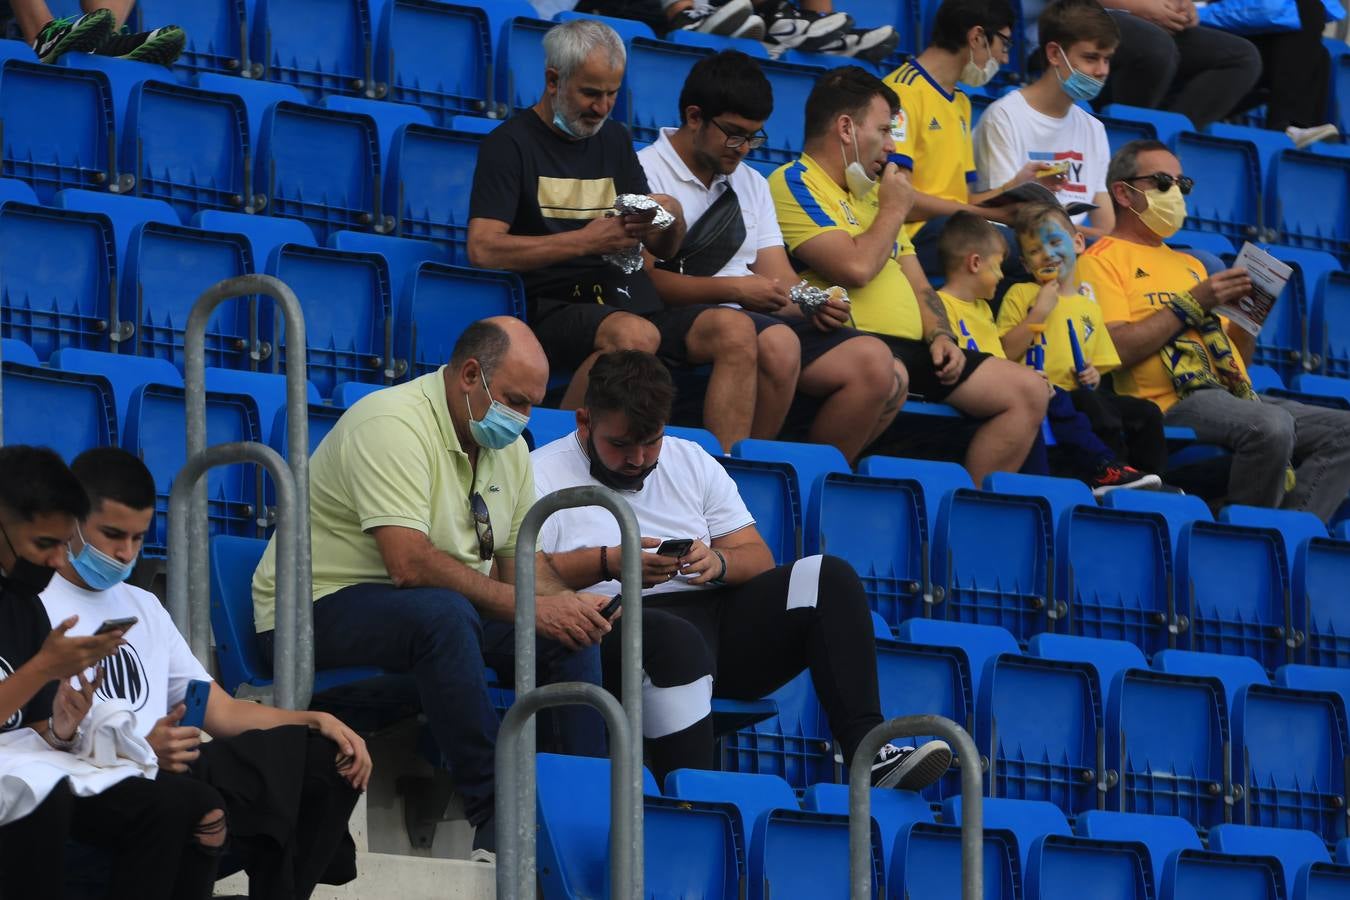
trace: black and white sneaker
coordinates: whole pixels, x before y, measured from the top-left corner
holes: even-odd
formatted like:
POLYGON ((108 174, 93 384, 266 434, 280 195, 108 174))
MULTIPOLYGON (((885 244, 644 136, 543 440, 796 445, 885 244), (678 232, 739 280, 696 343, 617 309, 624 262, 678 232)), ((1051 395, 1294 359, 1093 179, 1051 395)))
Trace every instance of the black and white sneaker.
POLYGON ((949 745, 942 740, 934 739, 915 748, 897 746, 891 743, 884 745, 878 753, 871 768, 871 782, 873 787, 894 787, 906 790, 917 791, 935 782, 945 774, 953 760, 949 745))
POLYGON ((767 20, 765 41, 776 51, 791 49, 813 52, 835 40, 852 26, 854 20, 847 13, 839 12, 818 15, 800 10, 786 0, 782 0, 767 20))
POLYGON ((695 0, 694 6, 678 14, 672 22, 672 30, 681 30, 694 31, 702 33, 735 36, 754 12, 750 0, 727 0, 719 5, 715 5, 707 0, 695 0))
POLYGON ((99 55, 109 56, 167 66, 171 65, 179 58, 185 47, 186 35, 183 29, 176 25, 166 25, 147 32, 120 34, 114 34, 95 52, 99 55))
POLYGON ((817 52, 825 53, 856 58, 871 62, 881 62, 893 53, 899 42, 899 35, 892 26, 885 25, 876 28, 866 29, 852 29, 842 33, 832 40, 818 47, 817 52))
POLYGON ((60 55, 69 52, 89 53, 98 50, 112 35, 115 25, 115 18, 110 10, 99 9, 78 17, 68 17, 51 21, 40 30, 33 44, 33 50, 41 62, 48 63, 54 62, 60 55))

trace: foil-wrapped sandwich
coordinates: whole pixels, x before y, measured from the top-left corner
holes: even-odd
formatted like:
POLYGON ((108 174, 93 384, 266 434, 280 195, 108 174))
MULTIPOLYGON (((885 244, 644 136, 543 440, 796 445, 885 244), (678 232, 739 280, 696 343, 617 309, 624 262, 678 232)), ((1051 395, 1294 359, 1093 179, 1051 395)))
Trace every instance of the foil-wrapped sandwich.
MULTIPOLYGON (((616 197, 613 214, 622 215, 645 213, 655 208, 656 212, 652 225, 658 229, 663 230, 675 222, 675 217, 649 196, 634 194, 622 194, 616 197)), ((618 253, 606 254, 603 258, 617 267, 626 274, 633 274, 643 268, 642 246, 639 242, 633 249, 618 253)))
POLYGON ((837 286, 826 289, 813 286, 803 280, 789 289, 789 296, 792 302, 798 305, 805 316, 813 316, 832 299, 838 299, 845 303, 850 301, 844 288, 837 286))

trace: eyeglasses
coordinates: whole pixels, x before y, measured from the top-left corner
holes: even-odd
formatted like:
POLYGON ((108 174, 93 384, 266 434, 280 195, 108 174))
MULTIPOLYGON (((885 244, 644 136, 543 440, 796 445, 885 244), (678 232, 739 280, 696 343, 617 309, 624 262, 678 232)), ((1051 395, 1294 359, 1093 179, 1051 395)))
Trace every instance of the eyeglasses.
POLYGON ((766 143, 767 135, 762 129, 752 135, 748 135, 738 132, 731 131, 714 119, 708 120, 723 132, 725 138, 724 146, 729 149, 737 149, 743 146, 748 146, 750 150, 758 149, 766 143))
POLYGON ((478 539, 480 560, 487 561, 492 560, 494 553, 494 536, 488 508, 480 492, 474 492, 470 499, 470 509, 478 539))
POLYGON ((1139 175, 1124 180, 1129 181, 1152 180, 1159 191, 1166 192, 1170 190, 1175 183, 1183 196, 1189 195, 1195 184, 1194 180, 1188 176, 1176 176, 1163 172, 1158 172, 1146 175, 1139 175))
POLYGON ((1011 33, 1006 33, 995 31, 993 32, 987 32, 990 36, 999 38, 1002 43, 1005 50, 1010 50, 1012 46, 1013 40, 1011 33))

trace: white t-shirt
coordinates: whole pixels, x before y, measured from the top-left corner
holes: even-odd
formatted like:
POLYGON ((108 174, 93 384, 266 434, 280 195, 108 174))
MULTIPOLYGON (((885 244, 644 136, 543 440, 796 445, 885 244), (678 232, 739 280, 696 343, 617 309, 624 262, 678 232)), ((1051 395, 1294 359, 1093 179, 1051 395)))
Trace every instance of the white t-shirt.
MULTIPOLYGON (((1068 182, 1056 193, 1060 203, 1093 202, 1096 195, 1106 191, 1106 172, 1111 156, 1104 126, 1099 120, 1075 104, 1063 119, 1048 116, 1032 109, 1019 89, 995 101, 983 114, 974 132, 975 161, 979 177, 979 190, 988 190, 1008 183, 1028 161, 1052 162, 1069 159, 1068 182)), ((1079 224, 1086 220, 1085 213, 1074 218, 1079 224)))
POLYGON ((183 701, 190 680, 213 680, 194 656, 166 610, 153 594, 124 583, 100 592, 88 591, 73 584, 57 573, 40 597, 52 622, 59 622, 72 615, 79 615, 79 621, 67 634, 72 637, 92 634, 104 620, 136 615, 140 620, 125 633, 126 644, 105 662, 104 682, 95 694, 100 699, 126 699, 135 712, 137 733, 143 736, 172 708, 183 701))
POLYGON ((669 141, 676 128, 663 128, 657 141, 637 153, 646 174, 651 192, 669 194, 681 204, 686 223, 690 229, 722 194, 728 184, 736 193, 745 225, 746 238, 737 252, 716 275, 721 276, 743 276, 751 274, 751 267, 761 249, 784 245, 767 179, 752 167, 741 163, 729 176, 716 175, 708 187, 692 173, 669 141))
MULTIPOLYGON (((695 442, 669 436, 664 437, 657 467, 648 475, 641 490, 619 492, 632 508, 643 536, 661 540, 695 538, 706 544, 755 523, 733 481, 718 462, 695 442)), ((561 510, 548 518, 541 529, 538 549, 549 553, 620 544, 618 522, 608 510, 594 506, 561 510)), ((575 431, 532 452, 536 490, 540 498, 562 488, 599 484, 590 474, 590 461, 575 431)), ((691 585, 679 575, 664 584, 648 589, 644 593, 705 589, 711 585, 691 585)), ((618 579, 592 585, 584 590, 605 594, 617 594, 621 588, 618 579)))

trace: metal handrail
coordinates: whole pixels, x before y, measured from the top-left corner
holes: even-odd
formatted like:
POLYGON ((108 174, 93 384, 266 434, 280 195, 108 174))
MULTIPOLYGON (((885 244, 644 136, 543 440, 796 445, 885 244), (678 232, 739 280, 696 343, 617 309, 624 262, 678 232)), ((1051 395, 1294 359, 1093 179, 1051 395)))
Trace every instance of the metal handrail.
MULTIPOLYGON (((270 275, 242 275, 218 282, 197 297, 189 316, 185 336, 185 361, 186 449, 189 462, 206 449, 205 331, 217 305, 232 298, 265 295, 273 298, 285 319, 287 352, 286 371, 286 402, 290 470, 294 478, 296 547, 293 565, 285 568, 277 561, 277 621, 274 666, 277 683, 276 702, 282 706, 281 684, 287 680, 295 686, 290 701, 307 707, 313 679, 312 603, 312 566, 309 515, 309 447, 306 336, 303 313, 296 295, 286 284, 270 275), (281 604, 281 583, 294 578, 295 602, 288 608, 281 604)), ((198 483, 192 495, 185 536, 170 553, 187 556, 187 602, 191 608, 188 621, 209 623, 208 509, 205 485, 198 483)), ((209 626, 203 624, 191 647, 204 664, 209 650, 209 626)))
POLYGON ((871 787, 871 764, 885 742, 898 737, 936 736, 948 741, 961 763, 962 822, 961 827, 962 859, 962 900, 983 900, 983 833, 982 778, 980 756, 971 736, 952 720, 936 715, 915 715, 891 719, 876 726, 864 737, 854 754, 849 773, 849 831, 851 900, 872 900, 871 787))
MULTIPOLYGON (((623 614, 620 618, 620 638, 622 642, 622 709, 628 721, 625 729, 610 723, 611 759, 623 761, 612 768, 611 779, 624 778, 612 787, 614 816, 611 822, 611 889, 616 897, 643 897, 642 670, 641 539, 637 519, 627 502, 611 490, 596 486, 578 486, 554 492, 536 502, 518 528, 517 548, 536 548, 541 524, 557 510, 597 505, 610 511, 620 523, 622 560, 621 575, 623 614)), ((536 689, 535 553, 518 551, 515 564, 515 703, 498 731, 496 819, 498 834, 497 888, 499 900, 529 900, 536 895, 536 749, 533 713, 544 706, 573 702, 589 703, 611 718, 612 708, 597 697, 604 693, 594 686, 573 682, 536 689)))
MULTIPOLYGON (((250 462, 266 467, 276 482, 278 511, 276 533, 276 563, 278 574, 293 571, 298 553, 298 501, 294 473, 277 452, 258 442, 235 442, 216 445, 191 455, 174 480, 170 495, 168 515, 168 543, 171 548, 186 547, 192 498, 205 472, 217 466, 250 462)), ((307 706, 313 681, 300 678, 293 661, 297 644, 308 643, 312 655, 312 633, 300 633, 298 616, 284 614, 298 607, 309 607, 308 599, 297 595, 297 579, 278 577, 276 583, 277 622, 276 627, 277 664, 274 703, 284 709, 302 709, 307 706), (285 647, 291 656, 290 663, 280 656, 285 647)), ((194 595, 189 588, 190 559, 179 549, 168 555, 168 609, 178 629, 188 640, 194 655, 204 665, 209 665, 211 627, 209 609, 209 592, 194 595)))

